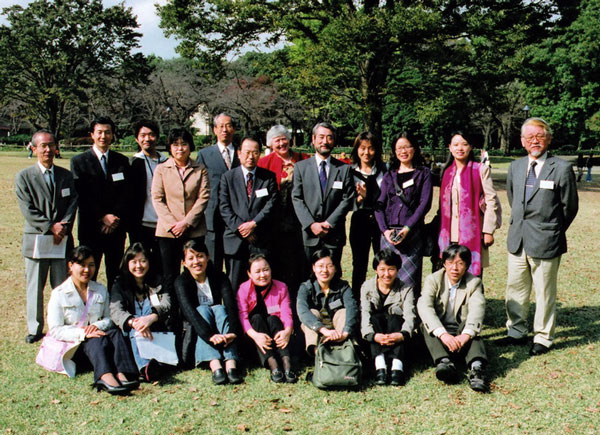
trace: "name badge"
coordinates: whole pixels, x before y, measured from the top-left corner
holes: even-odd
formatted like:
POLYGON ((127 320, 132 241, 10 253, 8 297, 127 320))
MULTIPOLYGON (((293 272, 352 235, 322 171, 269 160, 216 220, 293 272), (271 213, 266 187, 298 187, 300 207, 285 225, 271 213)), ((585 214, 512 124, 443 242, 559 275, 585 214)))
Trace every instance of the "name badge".
POLYGON ((159 298, 157 294, 151 294, 150 297, 150 301, 152 306, 156 306, 160 304, 159 298))
POLYGON ((268 190, 267 188, 263 188, 255 191, 257 199, 268 195, 268 190))
POLYGON ((112 178, 113 182, 124 180, 124 174, 121 172, 117 173, 112 174, 112 178))
POLYGON ((343 188, 343 184, 342 181, 335 181, 333 185, 333 189, 341 189, 343 188))
POLYGON ((61 195, 63 198, 66 197, 70 196, 70 188, 65 188, 61 190, 61 195))
POLYGON ((270 306, 267 307, 267 311, 269 315, 270 314, 276 313, 280 311, 280 307, 277 303, 276 305, 270 306))
POLYGON ((550 180, 540 180, 540 188, 542 189, 546 189, 553 190, 554 188, 554 181, 550 180))
POLYGON ((414 179, 410 178, 412 179, 406 181, 402 184, 402 188, 404 189, 406 188, 414 185, 414 179))
POLYGON ((336 300, 330 302, 329 304, 329 308, 332 310, 334 310, 338 308, 341 308, 343 305, 342 301, 340 299, 336 299, 336 300))

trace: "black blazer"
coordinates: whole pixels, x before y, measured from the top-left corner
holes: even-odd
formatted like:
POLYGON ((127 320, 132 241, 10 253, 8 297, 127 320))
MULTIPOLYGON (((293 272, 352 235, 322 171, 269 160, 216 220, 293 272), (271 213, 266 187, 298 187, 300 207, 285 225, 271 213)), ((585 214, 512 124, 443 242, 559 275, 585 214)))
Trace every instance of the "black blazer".
POLYGON ((254 245, 260 247, 268 247, 272 229, 273 217, 278 196, 278 191, 275 174, 267 169, 257 167, 255 173, 252 196, 248 199, 244 175, 241 167, 237 167, 225 173, 221 178, 219 192, 219 205, 221 216, 225 223, 225 230, 223 235, 224 253, 230 255, 237 254, 244 240, 239 233, 237 229, 240 224, 254 220, 257 224, 257 228, 253 231, 257 239, 254 245))
POLYGON ((104 215, 111 214, 118 216, 121 220, 118 231, 125 231, 129 218, 128 212, 130 196, 129 177, 129 160, 123 155, 113 151, 108 152, 107 176, 106 178, 95 152, 91 149, 72 158, 71 163, 71 168, 79 201, 79 218, 78 235, 80 241, 95 238, 101 235, 101 220, 104 215))
MULTIPOLYGON (((190 323, 196 335, 202 338, 205 342, 209 342, 210 337, 216 333, 201 316, 196 309, 199 305, 196 282, 187 269, 185 268, 181 275, 177 277, 174 283, 174 288, 183 319, 190 323)), ((207 271, 207 276, 213 297, 214 305, 223 304, 227 312, 231 332, 236 334, 239 338, 241 331, 237 306, 237 302, 232 289, 230 281, 222 272, 215 270, 210 264, 207 271)))

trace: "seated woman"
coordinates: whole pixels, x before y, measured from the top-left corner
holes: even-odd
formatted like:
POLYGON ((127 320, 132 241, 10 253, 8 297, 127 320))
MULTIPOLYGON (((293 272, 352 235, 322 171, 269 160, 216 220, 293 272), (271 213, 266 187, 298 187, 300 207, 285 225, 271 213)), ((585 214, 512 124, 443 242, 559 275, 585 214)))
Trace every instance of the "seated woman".
POLYGON ((110 314, 113 321, 130 339, 133 353, 141 378, 146 381, 150 382, 159 378, 163 369, 159 363, 154 359, 149 360, 140 356, 136 340, 136 335, 140 335, 144 338, 152 340, 152 331, 156 332, 160 331, 167 332, 171 309, 171 302, 168 284, 151 276, 148 253, 139 241, 130 246, 125 253, 120 268, 120 273, 112 287, 111 291, 110 314))
POLYGON ((353 334, 358 323, 358 308, 350 287, 347 282, 336 277, 336 268, 332 259, 332 253, 328 248, 315 251, 311 258, 313 274, 312 278, 301 284, 298 294, 297 310, 301 323, 301 327, 305 335, 306 349, 310 355, 314 355, 320 336, 322 342, 328 342, 341 343, 353 334))
POLYGON ((375 359, 376 377, 376 385, 387 385, 387 360, 392 362, 391 368, 390 385, 404 385, 405 379, 403 364, 405 343, 412 335, 415 326, 416 312, 413 288, 402 283, 397 277, 397 273, 401 266, 401 257, 389 248, 379 252, 374 256, 373 265, 377 276, 365 281, 361 288, 361 334, 366 341, 370 342, 371 352, 375 359))
POLYGON ((72 360, 78 365, 86 362, 86 357, 91 362, 94 372, 94 384, 98 391, 104 390, 112 394, 123 394, 139 386, 136 365, 128 345, 120 331, 114 328, 109 315, 109 302, 107 288, 92 280, 96 267, 92 250, 85 246, 76 247, 68 261, 69 278, 53 290, 48 305, 48 317, 49 333, 60 341, 81 342, 72 360))
POLYGON ((208 361, 212 374, 213 382, 218 385, 228 383, 237 384, 242 382, 242 377, 237 368, 238 353, 235 340, 240 329, 236 301, 229 281, 225 274, 214 269, 209 259, 208 249, 205 244, 197 240, 191 239, 183 245, 183 258, 184 272, 175 280, 174 288, 184 322, 184 331, 182 357, 185 366, 208 361), (225 370, 222 368, 224 359, 225 370))
POLYGON ((269 368, 271 372, 271 381, 278 383, 294 383, 298 380, 296 375, 292 370, 288 344, 293 331, 293 321, 289 295, 287 287, 282 281, 272 280, 270 265, 263 254, 252 254, 249 259, 248 274, 249 280, 241 284, 237 294, 237 299, 240 322, 245 333, 255 342, 260 360, 262 365, 269 368), (277 356, 281 361, 283 368, 282 372, 277 356))

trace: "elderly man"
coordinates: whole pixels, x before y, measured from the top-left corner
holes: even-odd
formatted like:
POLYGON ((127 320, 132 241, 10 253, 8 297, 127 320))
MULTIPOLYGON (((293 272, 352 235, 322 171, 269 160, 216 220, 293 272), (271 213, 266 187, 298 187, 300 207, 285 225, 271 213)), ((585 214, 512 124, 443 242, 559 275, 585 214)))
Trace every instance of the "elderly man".
POLYGON ((53 288, 61 284, 67 278, 66 260, 67 250, 73 247, 71 231, 77 208, 77 197, 72 174, 67 170, 53 164, 57 146, 53 134, 47 131, 41 130, 33 135, 31 143, 33 151, 37 157, 37 164, 18 172, 15 181, 15 189, 20 208, 25 220, 25 224, 22 247, 22 253, 25 259, 27 287, 27 320, 28 334, 25 342, 32 343, 42 338, 43 321, 43 291, 48 275, 53 288))
POLYGON ((332 252, 332 260, 341 275, 341 260, 343 248, 346 242, 345 219, 354 202, 355 190, 350 166, 330 156, 335 144, 335 128, 327 122, 322 122, 315 125, 312 132, 312 142, 316 153, 314 157, 297 163, 295 167, 292 194, 292 201, 297 217, 301 224, 306 258, 309 265, 312 253, 327 246, 332 252))
POLYGON ((469 384, 474 391, 487 392, 488 388, 484 375, 487 358, 483 342, 480 335, 485 313, 485 301, 482 280, 467 271, 471 263, 471 252, 467 247, 452 243, 442 253, 443 268, 427 277, 424 282, 422 293, 417 304, 417 309, 422 322, 421 328, 426 345, 436 366, 436 377, 449 385, 460 381, 461 376, 454 364, 458 357, 464 358, 469 370, 469 384))
POLYGON ((557 275, 562 253, 567 252, 566 232, 578 212, 578 198, 576 180, 570 163, 550 155, 547 151, 552 138, 552 132, 547 122, 540 118, 530 118, 525 121, 521 129, 521 143, 529 155, 510 164, 507 179, 507 194, 512 210, 507 240, 508 248, 508 274, 506 295, 507 327, 507 336, 499 341, 500 345, 526 343, 528 330, 527 321, 530 294, 533 287, 536 295, 536 308, 533 327, 534 336, 530 354, 539 355, 548 351, 554 339, 557 283, 557 275))
POLYGON ((240 165, 239 159, 232 142, 236 131, 233 118, 224 112, 214 116, 213 125, 213 131, 217 139, 217 144, 198 151, 197 162, 202 164, 208 169, 211 192, 205 213, 207 232, 205 241, 214 265, 218 270, 222 270, 224 257, 223 242, 223 233, 225 229, 225 225, 219 211, 219 187, 221 176, 227 171, 240 165))

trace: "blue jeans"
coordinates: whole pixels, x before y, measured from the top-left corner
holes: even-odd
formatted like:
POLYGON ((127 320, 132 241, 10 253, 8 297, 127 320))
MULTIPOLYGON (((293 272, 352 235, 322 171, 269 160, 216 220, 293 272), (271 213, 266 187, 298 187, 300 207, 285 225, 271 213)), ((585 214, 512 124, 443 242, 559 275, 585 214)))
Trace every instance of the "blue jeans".
MULTIPOLYGON (((196 364, 207 361, 218 360, 238 360, 236 343, 232 343, 225 347, 221 345, 215 347, 211 342, 206 342, 199 336, 196 343, 195 358, 196 364)), ((227 313, 223 305, 215 305, 211 306, 205 305, 199 305, 196 310, 211 327, 215 334, 226 334, 230 332, 230 327, 227 313)))
MULTIPOLYGON (((139 353, 136 341, 135 335, 136 331, 132 328, 129 333, 129 337, 131 341, 131 346, 133 354, 138 370, 140 370, 148 364, 149 360, 142 358, 139 353)), ((140 309, 139 304, 135 303, 135 318, 148 315, 152 313, 151 306, 149 298, 145 298, 143 304, 143 305, 140 309)))

